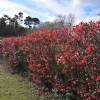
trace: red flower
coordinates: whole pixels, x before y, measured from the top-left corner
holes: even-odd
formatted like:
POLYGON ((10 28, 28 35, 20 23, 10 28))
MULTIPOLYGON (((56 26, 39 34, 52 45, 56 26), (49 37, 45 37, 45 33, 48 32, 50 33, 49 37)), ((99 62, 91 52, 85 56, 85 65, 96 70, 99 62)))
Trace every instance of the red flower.
POLYGON ((79 61, 78 64, 81 65, 86 65, 87 63, 87 59, 83 59, 79 61))
POLYGON ((94 44, 89 44, 91 45, 88 45, 85 51, 86 53, 90 53, 94 51, 95 49, 93 45, 94 44))
POLYGON ((96 78, 97 81, 100 81, 100 76, 99 74, 96 78))
POLYGON ((74 53, 73 57, 76 58, 79 56, 79 52, 78 51, 74 52, 74 53))
POLYGON ((46 93, 49 92, 49 88, 45 88, 44 90, 46 93))
POLYGON ((93 62, 96 63, 97 62, 97 58, 95 57, 93 57, 93 62))

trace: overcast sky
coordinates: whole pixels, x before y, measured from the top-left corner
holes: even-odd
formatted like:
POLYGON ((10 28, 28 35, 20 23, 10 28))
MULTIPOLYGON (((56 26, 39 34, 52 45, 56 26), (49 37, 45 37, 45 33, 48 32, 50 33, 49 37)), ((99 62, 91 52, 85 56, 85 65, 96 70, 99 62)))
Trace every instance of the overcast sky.
POLYGON ((96 20, 100 19, 100 0, 0 0, 0 17, 4 14, 6 14, 12 16, 13 16, 19 12, 20 12, 20 11, 24 13, 24 16, 28 16, 29 15, 33 17, 38 17, 40 20, 45 21, 52 21, 55 17, 56 16, 60 14, 65 15, 69 15, 67 14, 71 13, 75 15, 75 18, 76 22, 83 21, 96 20))

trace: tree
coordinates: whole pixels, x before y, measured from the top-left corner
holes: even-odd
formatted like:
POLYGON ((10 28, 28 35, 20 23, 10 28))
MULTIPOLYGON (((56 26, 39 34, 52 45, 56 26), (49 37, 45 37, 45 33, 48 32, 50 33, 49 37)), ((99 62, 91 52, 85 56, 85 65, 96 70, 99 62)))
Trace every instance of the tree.
POLYGON ((32 23, 32 19, 31 16, 29 16, 25 18, 24 23, 24 24, 30 28, 31 28, 32 23))
POLYGON ((32 28, 32 25, 34 27, 41 22, 40 21, 38 18, 33 18, 30 16, 29 16, 25 18, 24 23, 24 24, 30 28, 32 28))
POLYGON ((37 18, 32 18, 32 20, 34 27, 34 29, 36 25, 40 24, 40 20, 37 18))
POLYGON ((21 12, 17 13, 19 14, 15 14, 14 18, 13 16, 12 18, 7 15, 5 15, 1 18, 0 19, 0 36, 7 36, 5 37, 12 36, 17 36, 21 35, 25 32, 25 28, 22 26, 21 25, 23 17, 23 13, 21 12))
POLYGON ((19 26, 18 21, 18 15, 15 15, 12 19, 12 23, 14 28, 18 27, 19 26))
POLYGON ((23 14, 24 13, 20 12, 18 13, 19 23, 20 24, 22 24, 23 20, 23 14))
POLYGON ((46 28, 51 29, 60 28, 66 26, 67 26, 69 31, 71 31, 71 29, 74 23, 74 15, 70 14, 68 16, 62 15, 60 15, 56 16, 55 20, 52 22, 45 22, 41 24, 40 23, 40 28, 46 28))
POLYGON ((68 28, 69 32, 71 32, 72 28, 73 25, 75 20, 75 16, 73 14, 69 14, 67 17, 67 21, 66 24, 68 28))
POLYGON ((5 20, 6 24, 9 24, 10 20, 10 17, 8 15, 4 15, 3 17, 5 20))
POLYGON ((6 21, 4 17, 3 17, 1 18, 0 19, 0 34, 2 37, 5 33, 6 23, 5 21, 6 21))
POLYGON ((58 15, 55 20, 56 21, 54 21, 57 26, 59 27, 63 27, 66 21, 66 16, 64 15, 58 15))

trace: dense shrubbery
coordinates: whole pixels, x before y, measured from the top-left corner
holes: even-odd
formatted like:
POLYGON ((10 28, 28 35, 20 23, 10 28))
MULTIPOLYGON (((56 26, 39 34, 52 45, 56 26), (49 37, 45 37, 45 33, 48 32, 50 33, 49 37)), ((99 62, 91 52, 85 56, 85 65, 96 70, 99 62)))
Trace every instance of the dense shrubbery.
POLYGON ((0 43, 1 49, 1 54, 6 57, 9 64, 11 65, 12 69, 22 72, 28 72, 31 77, 33 82, 36 83, 39 89, 40 90, 45 93, 54 93, 62 95, 67 95, 73 98, 73 99, 82 100, 99 100, 100 96, 100 62, 99 64, 100 58, 99 48, 100 42, 100 21, 97 22, 81 23, 78 25, 74 26, 72 32, 68 34, 67 28, 55 29, 57 30, 51 31, 47 30, 43 30, 17 38, 12 38, 14 37, 3 39, 0 43))

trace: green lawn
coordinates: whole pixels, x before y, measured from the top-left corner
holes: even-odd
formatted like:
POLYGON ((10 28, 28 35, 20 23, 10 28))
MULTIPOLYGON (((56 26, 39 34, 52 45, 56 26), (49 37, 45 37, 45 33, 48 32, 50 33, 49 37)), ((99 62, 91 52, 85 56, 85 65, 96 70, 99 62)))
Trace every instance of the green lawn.
POLYGON ((18 75, 13 75, 8 72, 4 70, 5 69, 1 67, 3 67, 0 63, 0 100, 39 100, 39 98, 33 95, 33 84, 26 79, 25 79, 18 75))

